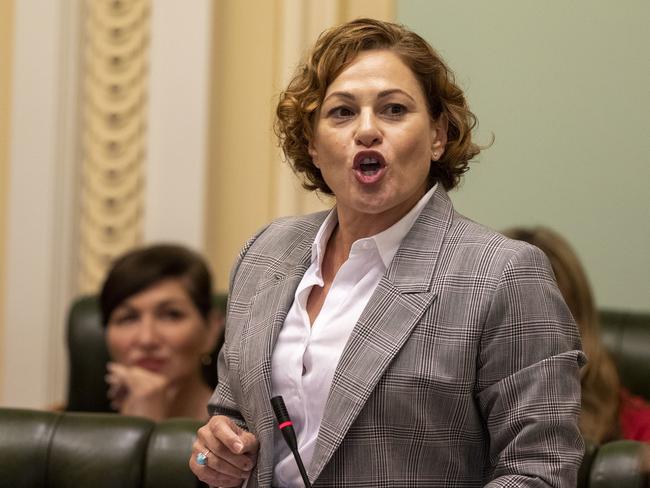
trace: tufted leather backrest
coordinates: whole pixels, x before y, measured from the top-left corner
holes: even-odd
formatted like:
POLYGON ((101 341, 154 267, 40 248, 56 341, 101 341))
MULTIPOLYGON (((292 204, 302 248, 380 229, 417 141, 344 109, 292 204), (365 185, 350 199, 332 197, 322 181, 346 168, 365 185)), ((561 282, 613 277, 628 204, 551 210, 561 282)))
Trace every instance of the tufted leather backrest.
POLYGON ((585 476, 581 478, 581 484, 577 487, 582 488, 650 488, 650 445, 637 441, 619 440, 592 447, 591 452, 587 452, 583 462, 585 476))
POLYGON ((641 396, 650 402, 650 313, 629 312, 614 310, 604 310, 600 314, 602 340, 608 350, 612 355, 618 369, 622 384, 633 393, 641 396))
POLYGON ((0 408, 0 488, 30 487, 71 488, 157 487, 192 488, 202 486, 188 468, 188 461, 194 436, 200 422, 189 419, 175 419, 156 423, 147 419, 107 413, 66 413, 0 408))
POLYGON ((101 323, 98 301, 95 295, 79 297, 72 305, 68 314, 67 333, 66 339, 69 362, 69 371, 68 394, 66 409, 70 411, 103 412, 110 412, 111 408, 107 397, 108 385, 104 379, 106 372, 106 364, 109 360, 109 354, 105 343, 104 330, 101 323))

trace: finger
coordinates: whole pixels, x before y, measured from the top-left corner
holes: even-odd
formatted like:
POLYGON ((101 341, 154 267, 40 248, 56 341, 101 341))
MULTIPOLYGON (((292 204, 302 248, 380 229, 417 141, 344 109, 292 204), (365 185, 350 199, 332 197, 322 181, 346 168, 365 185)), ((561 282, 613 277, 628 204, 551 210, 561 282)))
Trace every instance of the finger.
POLYGON ((130 368, 129 374, 126 380, 135 387, 141 387, 153 391, 162 391, 168 389, 168 380, 164 375, 135 366, 130 368))
POLYGON ((234 454, 244 454, 246 446, 243 439, 242 434, 246 432, 234 423, 230 418, 223 416, 216 416, 208 424, 214 437, 220 441, 234 454))
POLYGON ((106 375, 105 375, 104 379, 109 386, 121 385, 123 382, 121 378, 114 374, 110 373, 106 375))
POLYGON ((106 374, 104 378, 106 382, 109 386, 119 386, 124 384, 124 383, 120 377, 116 375, 112 374, 106 374))
POLYGON ((190 469, 197 477, 197 478, 210 486, 227 487, 237 487, 242 486, 243 478, 239 477, 233 477, 219 473, 206 465, 200 465, 196 462, 194 454, 190 459, 189 464, 190 469))
POLYGON ((111 407, 115 410, 120 410, 122 404, 128 393, 128 389, 120 379, 115 375, 110 373, 104 376, 108 386, 107 393, 107 398, 109 399, 111 407))
POLYGON ((108 363, 107 364, 107 369, 109 373, 114 375, 121 376, 122 376, 128 371, 128 367, 122 364, 114 362, 110 362, 108 363))
POLYGON ((128 368, 122 365, 115 363, 110 363, 107 367, 108 372, 105 378, 107 382, 111 385, 121 385, 125 386, 128 385, 131 375, 128 368))
POLYGON ((197 436, 198 450, 204 446, 211 452, 212 456, 207 456, 210 462, 210 466, 219 471, 223 471, 234 475, 241 478, 248 474, 254 466, 255 462, 249 454, 235 454, 219 439, 215 438, 212 432, 207 425, 197 431, 197 436))
MULTIPOLYGON (((207 457, 205 466, 210 468, 220 475, 241 481, 250 475, 250 471, 240 469, 236 466, 232 464, 222 457, 206 449, 206 450, 202 452, 207 457)), ((195 460, 196 462, 196 455, 195 460)))
POLYGON ((193 445, 192 455, 190 461, 190 467, 197 476, 204 481, 221 486, 238 486, 251 474, 237 468, 207 449, 197 440, 193 445), (197 460, 199 453, 206 455, 205 464, 199 464, 197 460))
POLYGON ((242 450, 242 453, 252 454, 256 456, 259 449, 259 443, 255 435, 247 431, 242 431, 239 435, 240 439, 244 446, 242 450))
POLYGON ((111 376, 131 391, 135 393, 139 396, 146 396, 154 394, 165 394, 168 384, 167 380, 163 375, 146 370, 146 369, 135 366, 131 367, 114 363, 109 369, 109 376, 111 376))
POLYGON ((220 458, 218 454, 210 450, 197 438, 193 444, 192 454, 196 463, 199 464, 199 457, 203 458, 204 463, 200 465, 209 467, 218 472, 232 477, 241 479, 245 472, 228 462, 224 459, 220 458))

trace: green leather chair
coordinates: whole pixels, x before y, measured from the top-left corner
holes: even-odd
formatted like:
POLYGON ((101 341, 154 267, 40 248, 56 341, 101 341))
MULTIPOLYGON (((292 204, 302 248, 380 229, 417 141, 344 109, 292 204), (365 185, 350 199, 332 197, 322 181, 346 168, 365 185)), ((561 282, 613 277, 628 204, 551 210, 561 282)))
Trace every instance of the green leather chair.
POLYGON ((195 433, 201 422, 189 419, 172 419, 158 423, 142 418, 106 413, 72 413, 0 408, 0 488, 137 488, 191 488, 204 487, 189 469, 188 462, 195 433))
MULTIPOLYGON (((650 313, 638 313, 615 310, 602 310, 600 314, 602 340, 616 363, 622 384, 633 393, 641 396, 650 402, 650 313)), ((578 488, 650 488, 650 444, 638 442, 621 440, 607 443, 599 446, 587 445, 580 473, 578 488)))
MULTIPOLYGON (((189 470, 188 462, 194 437, 200 422, 189 419, 173 419, 156 423, 147 419, 108 413, 55 412, 0 408, 0 488, 190 488, 204 487, 189 470)), ((578 488, 647 488, 649 479, 641 469, 644 447, 642 443, 627 441, 616 441, 599 446, 589 445, 580 472, 578 488)), ((650 454, 650 446, 646 446, 646 454, 650 454)))
POLYGON ((579 473, 578 488, 650 488, 650 445, 634 441, 620 440, 599 445, 587 444, 585 453, 579 473))
POLYGON ((650 402, 650 313, 629 312, 617 310, 604 310, 600 312, 601 330, 601 337, 606 347, 611 354, 619 372, 622 384, 634 394, 641 396, 650 402))

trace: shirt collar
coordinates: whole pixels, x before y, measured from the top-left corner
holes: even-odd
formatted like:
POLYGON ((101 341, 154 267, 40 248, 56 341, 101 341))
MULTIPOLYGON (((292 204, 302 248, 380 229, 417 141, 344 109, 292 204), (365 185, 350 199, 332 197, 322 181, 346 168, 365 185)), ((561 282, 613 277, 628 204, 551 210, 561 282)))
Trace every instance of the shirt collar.
MULTIPOLYGON (((416 204, 408 213, 397 222, 387 229, 373 236, 358 240, 353 243, 353 249, 356 244, 365 241, 372 241, 378 252, 385 267, 388 268, 402 241, 413 225, 426 205, 429 201, 437 188, 439 184, 435 184, 416 204)), ((327 243, 332 233, 338 222, 336 208, 333 208, 328 215, 319 230, 312 245, 312 262, 317 264, 317 274, 320 275, 320 265, 322 262, 327 243)))
POLYGON ((371 237, 375 242, 384 265, 388 268, 402 241, 413 225, 437 188, 437 183, 424 195, 408 213, 397 222, 387 229, 371 237))
POLYGON ((338 222, 335 206, 329 213, 319 229, 319 230, 312 245, 312 263, 314 262, 321 263, 327 243, 334 229, 338 222))

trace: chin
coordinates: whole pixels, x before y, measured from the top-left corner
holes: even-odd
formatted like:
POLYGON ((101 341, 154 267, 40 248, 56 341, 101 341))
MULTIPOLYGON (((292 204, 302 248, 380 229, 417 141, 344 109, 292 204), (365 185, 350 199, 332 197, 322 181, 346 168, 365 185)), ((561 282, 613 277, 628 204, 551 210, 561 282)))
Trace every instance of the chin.
POLYGON ((400 202, 389 196, 381 195, 367 195, 362 198, 358 205, 356 206, 356 210, 367 214, 376 215, 384 213, 400 206, 400 202))

